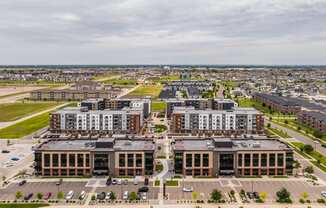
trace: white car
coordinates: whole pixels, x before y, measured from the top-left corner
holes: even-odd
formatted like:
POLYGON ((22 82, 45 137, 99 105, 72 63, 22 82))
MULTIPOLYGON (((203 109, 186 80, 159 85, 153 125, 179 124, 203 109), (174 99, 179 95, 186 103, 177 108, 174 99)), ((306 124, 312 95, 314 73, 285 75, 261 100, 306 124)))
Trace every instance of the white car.
POLYGON ((117 182, 118 185, 121 185, 122 183, 122 179, 118 179, 117 182))
POLYGON ((183 187, 182 191, 185 192, 193 192, 193 187, 188 188, 184 187, 183 187))
POLYGON ((128 191, 124 191, 123 196, 123 200, 127 200, 129 197, 129 192, 128 191))
POLYGON ((145 192, 144 191, 141 195, 141 199, 143 200, 147 200, 147 193, 145 192))
POLYGON ((111 200, 111 192, 108 192, 105 197, 105 200, 111 200))
POLYGON ((321 197, 322 195, 325 199, 326 197, 326 191, 322 191, 321 193, 321 197))
POLYGON ((74 191, 70 190, 67 194, 65 198, 67 200, 73 199, 72 198, 74 194, 74 191))
POLYGON ((86 194, 86 192, 84 191, 82 191, 79 196, 79 199, 82 200, 85 198, 86 194))

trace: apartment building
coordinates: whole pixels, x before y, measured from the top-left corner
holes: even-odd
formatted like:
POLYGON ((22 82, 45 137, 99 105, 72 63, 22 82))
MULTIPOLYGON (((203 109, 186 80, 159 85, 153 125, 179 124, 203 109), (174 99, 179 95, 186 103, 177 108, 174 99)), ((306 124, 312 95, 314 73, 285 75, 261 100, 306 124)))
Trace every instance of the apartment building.
POLYGON ((230 110, 238 106, 237 103, 230 99, 211 99, 200 98, 196 99, 167 99, 166 101, 167 105, 166 112, 167 117, 170 118, 172 113, 174 109, 174 107, 183 107, 181 106, 188 107, 194 107, 197 111, 198 109, 202 110, 206 109, 219 110, 230 110))
POLYGON ((145 97, 143 98, 121 98, 109 99, 105 99, 105 108, 107 109, 116 110, 120 110, 126 107, 135 108, 141 108, 143 111, 144 118, 148 118, 151 112, 151 98, 149 97, 145 97))
POLYGON ((100 175, 121 176, 137 176, 152 175, 154 170, 154 154, 155 146, 152 140, 133 139, 132 141, 127 138, 123 139, 109 138, 101 138, 96 140, 74 139, 57 139, 46 141, 38 146, 35 150, 35 171, 36 175, 51 177, 68 177, 100 175))
POLYGON ((171 116, 171 123, 170 128, 173 133, 209 133, 216 134, 240 134, 245 133, 256 134, 263 133, 264 129, 264 123, 263 114, 253 108, 234 108, 230 110, 197 110, 193 107, 175 107, 171 116))
POLYGON ((126 107, 120 110, 111 110, 107 109, 103 110, 90 110, 86 107, 68 107, 50 114, 50 131, 58 133, 98 133, 109 134, 116 133, 131 134, 135 134, 139 133, 143 125, 144 121, 143 110, 137 107, 131 108, 126 107))
POLYGON ((317 130, 321 132, 326 134, 326 110, 324 113, 316 111, 301 111, 298 115, 298 121, 305 125, 309 127, 317 130))
POLYGON ((181 139, 176 139, 172 144, 172 148, 174 152, 174 165, 175 173, 190 176, 206 176, 213 177, 223 175, 248 176, 263 176, 261 175, 275 176, 292 175, 293 171, 293 150, 287 145, 279 140, 271 139, 251 139, 247 140, 241 139, 219 138, 209 138, 205 139, 199 138, 185 138, 181 139))

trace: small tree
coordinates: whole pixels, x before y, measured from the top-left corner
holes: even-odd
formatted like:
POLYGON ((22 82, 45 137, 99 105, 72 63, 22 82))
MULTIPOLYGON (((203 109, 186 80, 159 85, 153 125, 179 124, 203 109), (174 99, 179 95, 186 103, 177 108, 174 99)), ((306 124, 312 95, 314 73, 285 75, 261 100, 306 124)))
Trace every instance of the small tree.
POLYGON ((112 200, 116 200, 116 195, 112 190, 111 192, 110 199, 112 200))
POLYGON ((222 197, 222 195, 220 191, 216 189, 215 189, 211 192, 210 196, 211 194, 211 200, 216 201, 220 201, 222 197))
POLYGON ((304 170, 304 172, 311 174, 315 173, 314 172, 313 166, 307 166, 304 170))
POLYGON ((40 201, 43 197, 43 194, 40 192, 38 194, 37 192, 37 197, 40 201))
POLYGON ((305 144, 303 148, 303 151, 309 154, 314 150, 312 146, 313 145, 307 144, 305 144))
POLYGON ((267 128, 271 128, 271 124, 269 123, 267 123, 267 128))
POLYGON ((280 191, 276 192, 276 195, 278 199, 277 198, 277 202, 284 203, 292 203, 292 200, 290 198, 290 192, 286 191, 288 190, 284 188, 283 187, 280 191))
POLYGON ((288 120, 284 120, 284 123, 287 124, 288 124, 288 120))
POLYGON ((302 198, 306 200, 309 196, 310 195, 306 192, 303 192, 302 194, 302 198))
POLYGON ((130 195, 130 200, 133 201, 137 199, 137 195, 136 192, 131 192, 130 195))
POLYGON ((192 199, 195 200, 198 198, 198 192, 192 192, 192 199))
POLYGON ((64 197, 64 192, 61 191, 57 193, 57 198, 59 199, 63 199, 64 197))
POLYGON ((15 197, 17 198, 15 199, 20 199, 23 195, 24 194, 20 191, 17 191, 15 197))
POLYGON ((96 200, 96 195, 94 193, 91 197, 92 202, 93 201, 96 200))
POLYGON ((265 203, 265 201, 267 197, 267 193, 265 192, 261 192, 259 193, 259 197, 263 203, 264 201, 265 203))
POLYGON ((320 130, 316 130, 313 132, 313 136, 315 136, 317 138, 322 138, 323 135, 322 132, 318 131, 320 130))

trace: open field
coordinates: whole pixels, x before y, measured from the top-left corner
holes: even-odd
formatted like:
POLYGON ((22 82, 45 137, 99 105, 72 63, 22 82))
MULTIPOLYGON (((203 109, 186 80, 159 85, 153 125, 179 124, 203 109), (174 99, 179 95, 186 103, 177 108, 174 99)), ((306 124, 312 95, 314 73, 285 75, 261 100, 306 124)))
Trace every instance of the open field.
POLYGON ((19 93, 29 92, 31 91, 41 89, 45 87, 29 86, 2 86, 4 87, 0 87, 0 97, 6 96, 19 93))
POLYGON ((109 79, 102 82, 106 84, 119 85, 135 85, 137 84, 137 80, 133 79, 109 79))
POLYGON ((157 98, 159 95, 163 87, 162 85, 144 85, 139 87, 135 90, 129 93, 127 96, 135 97, 138 96, 151 96, 153 98, 157 98))
POLYGON ((10 126, 0 129, 0 139, 9 139, 20 138, 24 136, 26 136, 38 130, 47 126, 49 121, 49 113, 46 113, 39 115, 26 120, 10 126))
POLYGON ((46 204, 42 204, 38 203, 34 204, 17 204, 19 203, 15 204, 1 204, 0 202, 0 207, 3 208, 33 208, 46 207, 50 205, 46 204))
POLYGON ((0 122, 6 122, 13 121, 32 114, 35 113, 42 111, 60 104, 62 103, 50 102, 42 102, 40 103, 16 103, 0 104, 0 122))
POLYGON ((165 111, 166 107, 166 103, 165 102, 153 101, 151 105, 152 111, 165 111))

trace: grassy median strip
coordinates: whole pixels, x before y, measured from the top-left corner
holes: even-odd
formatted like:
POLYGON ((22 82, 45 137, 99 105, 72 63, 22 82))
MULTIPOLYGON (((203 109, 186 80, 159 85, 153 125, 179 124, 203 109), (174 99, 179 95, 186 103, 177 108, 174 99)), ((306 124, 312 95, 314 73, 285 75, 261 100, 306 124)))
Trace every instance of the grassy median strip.
POLYGON ((269 128, 267 127, 271 132, 282 138, 292 138, 291 136, 287 134, 288 133, 284 131, 276 128, 269 127, 269 128))
POLYGON ((33 208, 46 207, 50 205, 48 204, 43 204, 39 203, 39 204, 34 203, 33 205, 33 203, 23 204, 16 203, 8 204, 0 203, 0 207, 3 208, 33 208))
POLYGON ((36 116, 18 123, 7 127, 2 129, 0 129, 0 139, 9 139, 20 138, 24 136, 26 136, 38 130, 47 126, 49 121, 49 113, 43 113, 43 114, 36 116))
POLYGON ((0 122, 6 122, 13 121, 38 112, 54 107, 63 103, 51 102, 42 102, 38 103, 16 103, 0 104, 0 122))

